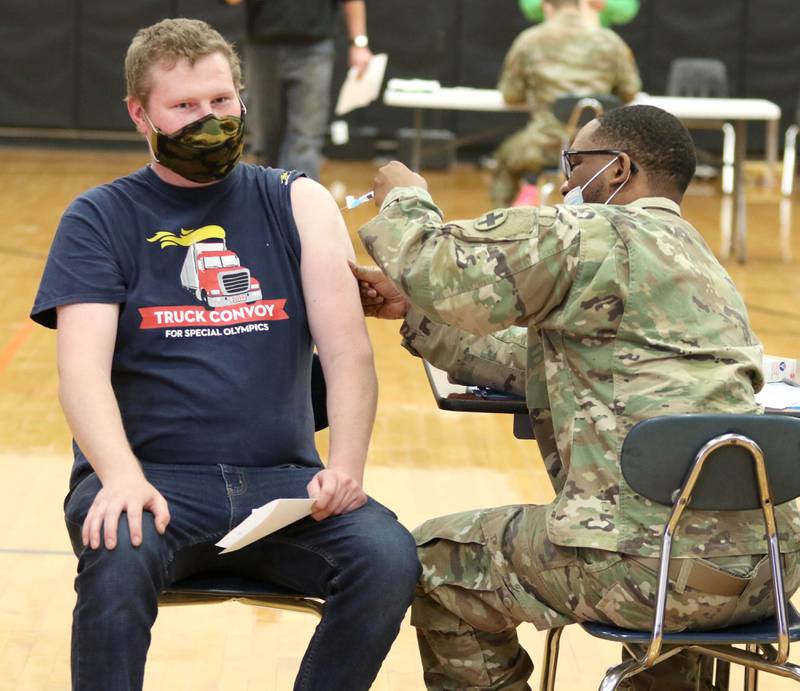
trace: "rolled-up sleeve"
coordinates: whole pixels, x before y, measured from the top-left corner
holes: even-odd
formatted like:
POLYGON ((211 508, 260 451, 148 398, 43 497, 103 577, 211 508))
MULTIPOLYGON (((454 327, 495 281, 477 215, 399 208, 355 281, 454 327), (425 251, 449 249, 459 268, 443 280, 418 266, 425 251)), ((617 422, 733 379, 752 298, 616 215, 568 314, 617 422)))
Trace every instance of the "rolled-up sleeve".
POLYGON ((578 267, 580 236, 577 216, 558 207, 496 209, 474 220, 443 223, 441 212, 426 191, 418 188, 396 188, 387 196, 380 213, 358 231, 367 251, 406 296, 412 304, 434 321, 450 325, 477 335, 489 334, 512 325, 527 326, 538 323, 562 302, 573 281, 578 267))

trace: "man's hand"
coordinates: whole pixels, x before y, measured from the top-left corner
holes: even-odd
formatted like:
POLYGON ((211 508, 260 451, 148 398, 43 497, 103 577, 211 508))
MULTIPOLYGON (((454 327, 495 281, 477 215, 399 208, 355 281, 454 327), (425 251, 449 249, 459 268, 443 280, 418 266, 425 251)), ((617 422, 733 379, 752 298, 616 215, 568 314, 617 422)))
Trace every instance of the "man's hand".
POLYGON ((144 509, 154 514, 156 531, 163 535, 170 519, 167 503, 163 496, 140 474, 132 476, 115 478, 105 483, 96 496, 88 512, 82 528, 82 538, 83 544, 97 550, 101 543, 101 528, 106 549, 110 550, 116 548, 118 523, 121 512, 127 512, 131 544, 138 547, 142 542, 142 514, 144 509))
POLYGON ((389 278, 377 267, 358 266, 350 261, 350 268, 359 285, 359 290, 362 306, 365 316, 387 319, 404 319, 410 304, 389 278))
POLYGON ((332 515, 344 514, 359 508, 367 502, 367 496, 364 492, 359 481, 346 473, 336 469, 328 468, 321 471, 314 476, 307 486, 308 496, 315 499, 311 515, 315 520, 320 521, 332 515))
POLYGON ((363 75, 373 55, 368 47, 362 47, 351 45, 349 49, 349 66, 355 68, 357 72, 357 77, 360 79, 363 75))
POLYGON ((380 208, 387 194, 395 187, 420 187, 427 190, 427 182, 423 177, 413 172, 400 162, 393 161, 380 168, 374 179, 373 187, 375 204, 380 208))

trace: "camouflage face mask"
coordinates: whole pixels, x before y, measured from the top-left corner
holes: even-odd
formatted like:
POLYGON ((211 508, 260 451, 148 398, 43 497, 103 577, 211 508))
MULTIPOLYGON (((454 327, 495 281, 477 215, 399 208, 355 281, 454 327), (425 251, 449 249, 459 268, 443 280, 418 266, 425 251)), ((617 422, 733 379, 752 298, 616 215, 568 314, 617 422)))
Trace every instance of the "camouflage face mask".
POLYGON ((155 160, 179 175, 191 181, 203 183, 221 180, 232 170, 240 158, 243 149, 244 109, 241 117, 229 116, 221 118, 209 114, 169 135, 161 131, 149 121, 153 130, 149 140, 155 160))

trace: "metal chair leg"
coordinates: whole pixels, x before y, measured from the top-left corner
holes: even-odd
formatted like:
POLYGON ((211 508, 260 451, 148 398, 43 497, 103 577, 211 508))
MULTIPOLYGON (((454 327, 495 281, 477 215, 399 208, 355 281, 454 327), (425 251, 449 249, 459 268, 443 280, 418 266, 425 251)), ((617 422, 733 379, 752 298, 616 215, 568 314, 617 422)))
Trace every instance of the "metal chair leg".
POLYGON ((560 638, 563 631, 563 627, 559 627, 548 630, 546 635, 541 670, 540 691, 554 691, 558 660, 560 642, 560 638))
POLYGON ((758 671, 763 671, 800 682, 800 666, 788 662, 777 664, 760 654, 747 650, 738 649, 732 646, 716 645, 692 645, 690 649, 724 660, 739 664, 747 668, 751 667, 758 671))
POLYGON ((730 684, 730 663, 726 661, 715 659, 714 686, 721 691, 728 691, 730 684))
POLYGON ((608 670, 599 687, 599 691, 615 691, 621 682, 626 679, 644 669, 645 665, 637 658, 632 658, 613 667, 608 670))
MULTIPOLYGON (((634 650, 626 646, 629 652, 635 656, 615 666, 608 669, 599 687, 599 691, 615 691, 621 682, 647 668, 646 659, 646 654, 634 654, 634 650)), ((664 650, 663 648, 661 653, 656 657, 652 666, 675 655, 684 650, 684 646, 677 646, 664 650)))
MULTIPOLYGON (((751 667, 745 667, 744 672, 744 691, 757 691, 758 683, 758 669, 751 667)), ((757 644, 747 644, 745 649, 749 652, 758 654, 759 650, 757 644)))

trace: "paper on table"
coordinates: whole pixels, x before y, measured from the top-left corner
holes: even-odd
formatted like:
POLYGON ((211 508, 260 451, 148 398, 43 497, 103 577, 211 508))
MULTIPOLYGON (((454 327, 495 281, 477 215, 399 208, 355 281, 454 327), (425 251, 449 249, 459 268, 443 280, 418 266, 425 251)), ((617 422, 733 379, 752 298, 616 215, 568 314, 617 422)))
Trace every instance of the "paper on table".
POLYGON ((340 91, 335 111, 336 115, 342 115, 356 108, 366 106, 378 98, 386 69, 388 54, 377 54, 372 56, 363 74, 359 78, 355 67, 350 68, 340 91))
POLYGON ((437 80, 411 79, 392 78, 388 80, 387 87, 387 91, 397 91, 413 93, 435 93, 441 89, 441 83, 437 80))
POLYGON ((780 409, 791 408, 800 406, 800 386, 795 385, 782 382, 772 382, 766 384, 761 391, 757 393, 755 397, 757 402, 767 408, 780 409))
POLYGON ((224 548, 220 555, 237 550, 310 514, 314 499, 310 498, 279 498, 251 511, 251 515, 235 527, 219 541, 216 545, 224 548))

